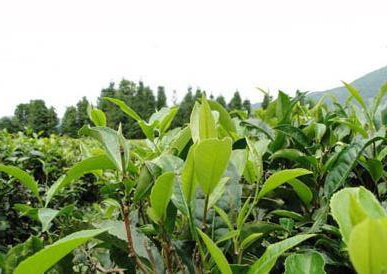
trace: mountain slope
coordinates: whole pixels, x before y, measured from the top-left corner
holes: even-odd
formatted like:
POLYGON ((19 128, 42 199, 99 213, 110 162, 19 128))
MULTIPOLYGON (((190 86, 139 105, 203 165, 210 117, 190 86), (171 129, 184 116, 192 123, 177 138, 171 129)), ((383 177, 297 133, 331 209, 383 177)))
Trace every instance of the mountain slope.
MULTIPOLYGON (((369 73, 355 80, 351 84, 360 91, 361 95, 366 102, 370 99, 374 97, 383 83, 387 82, 387 66, 384 67, 369 73)), ((319 92, 313 92, 309 94, 309 97, 315 100, 320 99, 323 95, 328 94, 332 94, 336 96, 340 102, 344 102, 348 97, 349 93, 345 87, 338 87, 333 89, 325 91, 319 92)))

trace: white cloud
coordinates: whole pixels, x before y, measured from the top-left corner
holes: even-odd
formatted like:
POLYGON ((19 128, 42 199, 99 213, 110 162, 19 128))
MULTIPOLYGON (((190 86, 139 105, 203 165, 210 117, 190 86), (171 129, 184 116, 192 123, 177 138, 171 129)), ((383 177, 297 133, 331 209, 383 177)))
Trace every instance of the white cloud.
POLYGON ((0 115, 11 115, 16 104, 40 97, 63 114, 65 107, 74 104, 84 95, 95 101, 101 89, 112 80, 118 81, 123 77, 136 81, 141 79, 153 87, 165 85, 171 99, 173 90, 177 90, 179 99, 183 97, 188 86, 198 86, 217 95, 222 92, 229 99, 236 88, 253 102, 260 100, 260 95, 255 89, 256 85, 275 92, 279 88, 292 94, 296 89, 309 90, 324 90, 338 85, 340 80, 350 81, 363 74, 387 64, 387 45, 385 12, 387 5, 385 1, 306 1, 141 1, 1 1, 0 9, 0 115))

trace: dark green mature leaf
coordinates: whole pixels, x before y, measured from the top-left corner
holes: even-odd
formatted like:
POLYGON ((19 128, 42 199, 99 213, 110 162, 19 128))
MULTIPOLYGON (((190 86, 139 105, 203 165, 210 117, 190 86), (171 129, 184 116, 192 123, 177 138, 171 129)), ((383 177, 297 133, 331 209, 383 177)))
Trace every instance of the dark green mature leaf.
POLYGON ((93 172, 97 170, 106 169, 114 169, 115 165, 111 161, 106 155, 99 155, 101 156, 96 156, 88 158, 78 163, 71 168, 64 177, 62 177, 55 182, 50 188, 47 193, 45 200, 46 202, 46 206, 48 205, 54 195, 55 195, 63 188, 67 186, 85 174, 93 172))
POLYGON ((274 129, 281 132, 286 135, 293 139, 294 141, 300 145, 305 148, 308 148, 310 145, 310 141, 308 138, 300 129, 293 126, 291 125, 285 124, 283 125, 279 125, 276 127, 274 129))
POLYGON ((366 147, 376 141, 380 140, 385 138, 376 137, 369 140, 353 140, 352 143, 345 148, 341 150, 336 159, 332 167, 325 180, 324 185, 324 191, 325 195, 329 197, 338 189, 343 186, 345 181, 352 170, 358 158, 366 147))
POLYGON ((312 172, 305 169, 297 168, 299 169, 292 169, 279 171, 272 175, 267 179, 263 185, 263 186, 258 195, 258 198, 261 198, 271 191, 278 187, 279 186, 297 177, 312 173, 312 172))
POLYGON ((277 260, 283 253, 297 245, 302 242, 316 235, 313 234, 304 234, 302 235, 297 235, 281 241, 273 244, 269 245, 264 253, 251 267, 248 274, 260 274, 269 273, 275 264, 277 260))
POLYGON ((287 182, 287 183, 292 186, 292 187, 302 201, 305 205, 309 205, 313 198, 313 194, 309 187, 301 181, 297 179, 292 179, 287 182))
POLYGON ((11 176, 15 177, 17 179, 25 186, 30 189, 35 196, 39 199, 40 199, 38 187, 38 184, 33 177, 26 172, 18 168, 17 167, 0 164, 0 171, 4 172, 11 176))
POLYGON ((314 251, 301 254, 293 254, 287 257, 285 261, 285 274, 324 274, 326 273, 324 269, 325 263, 323 256, 319 252, 314 251))
POLYGON ((95 230, 85 230, 77 232, 67 236, 51 245, 44 248, 20 263, 15 269, 14 274, 30 274, 33 268, 33 273, 42 274, 48 270, 57 263, 57 262, 74 249, 92 238, 106 231, 106 229, 97 229, 95 230))
POLYGON ((17 245, 10 249, 4 259, 4 263, 3 270, 5 274, 11 274, 20 262, 37 252, 43 248, 43 245, 42 240, 35 236, 31 236, 28 240, 23 243, 17 245))

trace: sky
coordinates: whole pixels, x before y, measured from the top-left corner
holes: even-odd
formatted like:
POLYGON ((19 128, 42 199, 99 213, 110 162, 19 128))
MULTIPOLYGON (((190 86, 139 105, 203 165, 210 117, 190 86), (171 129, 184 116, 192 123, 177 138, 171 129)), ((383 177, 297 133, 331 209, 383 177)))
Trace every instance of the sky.
POLYGON ((261 101, 262 96, 255 87, 266 89, 275 94, 279 88, 290 94, 294 94, 296 89, 304 91, 321 91, 340 85, 340 80, 351 81, 371 71, 387 65, 387 0, 331 0, 319 1, 311 0, 229 1, 225 0, 165 1, 72 0, 60 1, 0 0, 0 116, 12 115, 17 104, 27 102, 32 99, 44 99, 48 106, 54 106, 61 117, 67 106, 74 105, 83 95, 95 103, 101 89, 109 85, 111 81, 119 81, 123 78, 134 81, 141 81, 155 89, 159 85, 165 86, 170 103, 175 89, 178 101, 182 99, 188 87, 199 87, 216 96, 222 94, 229 100, 236 89, 242 96, 253 103, 261 101))

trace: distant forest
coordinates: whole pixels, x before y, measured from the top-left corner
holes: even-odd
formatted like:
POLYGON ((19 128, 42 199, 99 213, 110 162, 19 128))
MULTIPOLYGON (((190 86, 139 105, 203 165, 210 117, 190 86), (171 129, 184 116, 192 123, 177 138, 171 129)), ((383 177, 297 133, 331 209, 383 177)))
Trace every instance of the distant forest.
MULTIPOLYGON (((78 130, 84 125, 89 123, 87 109, 90 103, 84 96, 75 106, 71 106, 67 108, 61 121, 53 107, 48 108, 43 100, 32 100, 28 103, 18 104, 12 117, 4 117, 0 119, 0 129, 7 129, 10 133, 15 133, 20 131, 37 133, 41 136, 48 136, 51 134, 60 134, 74 137, 78 137, 78 130)), ((107 126, 117 129, 120 122, 122 125, 123 131, 128 138, 143 138, 142 131, 135 121, 122 112, 118 107, 102 98, 107 97, 116 98, 122 100, 139 114, 143 119, 147 119, 156 111, 167 106, 167 99, 164 87, 159 86, 155 92, 141 81, 137 83, 123 79, 117 85, 113 82, 106 88, 102 89, 97 102, 97 107, 106 113, 107 121, 107 126)), ((195 102, 201 96, 204 91, 198 88, 195 90, 189 87, 181 102, 173 104, 179 105, 179 110, 171 126, 178 127, 183 125, 189 121, 189 117, 195 102)), ((228 103, 222 95, 215 98, 207 93, 211 100, 215 100, 225 107, 230 111, 236 110, 237 111, 241 110, 249 114, 251 110, 251 102, 247 99, 243 100, 237 90, 231 99, 228 103)), ((271 99, 271 97, 263 99, 267 101, 271 99)))

